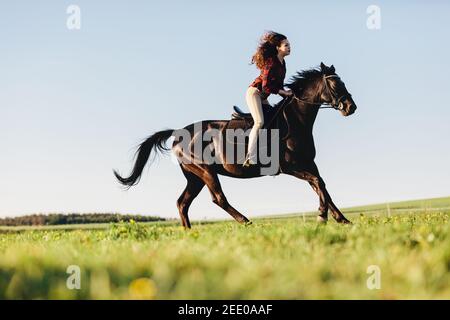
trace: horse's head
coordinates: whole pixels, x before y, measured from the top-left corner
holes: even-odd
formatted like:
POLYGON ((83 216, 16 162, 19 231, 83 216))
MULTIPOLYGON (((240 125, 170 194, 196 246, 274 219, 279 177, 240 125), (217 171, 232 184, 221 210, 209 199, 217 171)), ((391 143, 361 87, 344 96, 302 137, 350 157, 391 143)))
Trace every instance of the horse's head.
POLYGON ((322 63, 321 63, 320 67, 322 75, 322 88, 320 96, 321 103, 329 104, 334 108, 340 111, 344 116, 348 116, 354 113, 357 107, 346 87, 344 83, 336 73, 333 64, 329 67, 322 63))

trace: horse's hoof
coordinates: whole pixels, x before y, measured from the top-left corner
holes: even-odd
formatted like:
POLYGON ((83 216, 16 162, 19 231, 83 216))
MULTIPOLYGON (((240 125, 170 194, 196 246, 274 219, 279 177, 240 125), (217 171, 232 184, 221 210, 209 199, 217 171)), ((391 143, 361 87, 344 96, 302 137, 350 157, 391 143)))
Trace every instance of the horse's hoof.
POLYGON ((337 222, 341 224, 353 224, 352 222, 345 218, 338 220, 337 222))
POLYGON ((248 226, 252 224, 252 221, 247 221, 243 223, 245 224, 243 225, 248 226))
POLYGON ((317 215, 317 222, 322 224, 326 224, 328 220, 328 219, 323 217, 319 215, 318 217, 317 215))

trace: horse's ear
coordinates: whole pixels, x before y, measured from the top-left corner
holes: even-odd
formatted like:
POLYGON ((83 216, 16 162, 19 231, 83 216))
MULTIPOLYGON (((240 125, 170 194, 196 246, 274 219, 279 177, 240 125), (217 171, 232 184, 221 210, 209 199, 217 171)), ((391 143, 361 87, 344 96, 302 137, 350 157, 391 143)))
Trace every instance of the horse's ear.
POLYGON ((329 69, 331 74, 334 74, 335 72, 335 68, 332 64, 329 69))
POLYGON ((320 67, 322 72, 325 73, 327 69, 327 66, 322 62, 321 61, 320 67))

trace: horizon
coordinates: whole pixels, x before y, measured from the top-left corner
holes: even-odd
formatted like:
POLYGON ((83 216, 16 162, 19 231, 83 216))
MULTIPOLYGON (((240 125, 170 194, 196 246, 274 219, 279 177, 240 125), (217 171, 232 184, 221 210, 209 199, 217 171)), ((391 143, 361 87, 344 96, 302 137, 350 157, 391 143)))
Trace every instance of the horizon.
MULTIPOLYGON (((64 215, 77 214, 83 215, 84 214, 116 214, 125 216, 126 215, 145 216, 157 218, 162 218, 168 220, 178 220, 178 217, 168 217, 168 218, 155 215, 144 215, 131 213, 113 212, 53 212, 43 213, 40 212, 36 213, 32 213, 24 215, 12 216, 0 216, 0 220, 6 218, 16 218, 31 215, 43 215, 60 214, 64 215)), ((339 208, 344 211, 361 207, 365 207, 385 205, 395 205, 410 202, 428 201, 439 200, 450 198, 450 194, 449 196, 445 196, 428 198, 412 199, 399 201, 383 202, 377 203, 361 204, 349 207, 345 207, 339 208)), ((317 211, 312 210, 310 211, 284 212, 280 213, 269 214, 258 216, 254 216, 253 218, 275 217, 287 215, 304 214, 313 214, 317 211)), ((228 220, 233 221, 233 217, 218 218, 214 217, 210 217, 206 220, 228 220)), ((198 219, 192 219, 193 222, 198 221, 205 221, 206 217, 198 219)))

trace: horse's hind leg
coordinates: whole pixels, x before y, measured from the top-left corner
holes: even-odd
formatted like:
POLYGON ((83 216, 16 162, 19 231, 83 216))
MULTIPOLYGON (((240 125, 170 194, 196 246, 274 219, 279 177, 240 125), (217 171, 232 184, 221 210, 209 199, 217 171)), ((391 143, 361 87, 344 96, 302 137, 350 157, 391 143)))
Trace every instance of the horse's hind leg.
POLYGON ((212 201, 230 214, 234 219, 240 223, 245 224, 252 224, 248 219, 229 204, 227 199, 222 190, 217 174, 207 165, 190 164, 182 168, 184 172, 193 173, 197 178, 201 180, 203 184, 206 184, 210 192, 212 197, 212 201))
POLYGON ((227 212, 238 222, 242 224, 251 224, 251 221, 239 212, 232 206, 229 203, 226 197, 223 192, 220 182, 216 173, 208 169, 208 167, 196 167, 201 170, 201 175, 205 184, 206 184, 211 194, 212 200, 215 204, 219 206, 227 212))
POLYGON ((185 228, 191 228, 191 226, 188 215, 188 211, 190 206, 192 202, 197 196, 200 192, 205 184, 201 179, 194 174, 182 168, 183 173, 187 179, 187 183, 186 187, 177 201, 177 205, 182 223, 185 228))
POLYGON ((209 179, 206 182, 206 183, 210 191, 212 197, 212 201, 226 211, 238 222, 242 224, 251 224, 251 222, 243 215, 234 208, 234 207, 230 205, 226 197, 223 192, 218 178, 216 174, 213 174, 207 178, 209 179))

